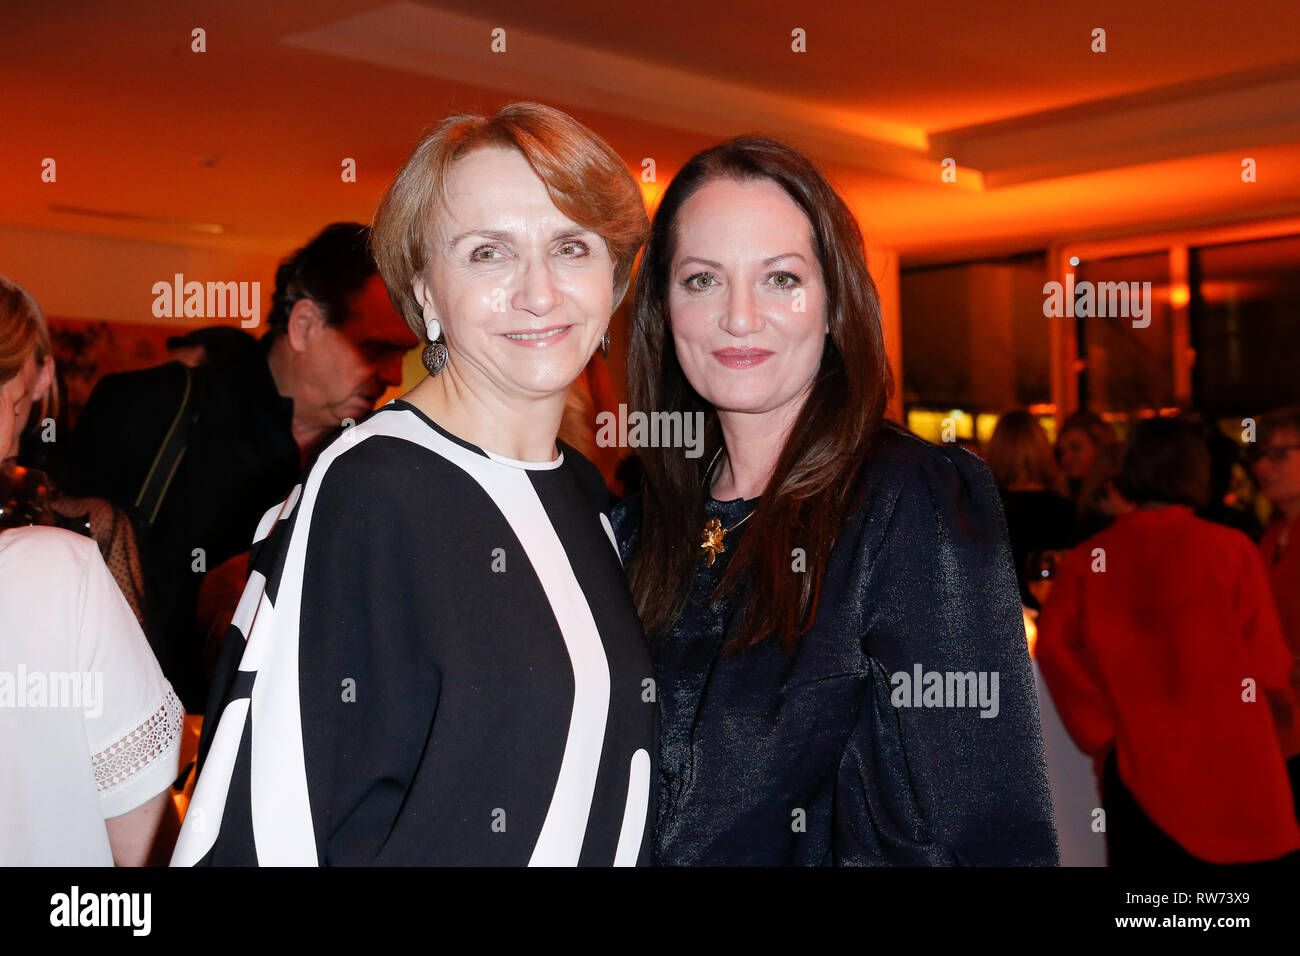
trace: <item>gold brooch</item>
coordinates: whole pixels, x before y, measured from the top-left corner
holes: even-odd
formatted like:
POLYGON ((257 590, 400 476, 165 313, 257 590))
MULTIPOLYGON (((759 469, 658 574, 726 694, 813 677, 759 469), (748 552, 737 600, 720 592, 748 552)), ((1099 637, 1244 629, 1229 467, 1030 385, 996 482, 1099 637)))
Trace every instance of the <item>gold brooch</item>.
MULTIPOLYGON (((724 542, 725 534, 737 528, 750 518, 758 508, 754 508, 743 518, 730 528, 723 528, 719 519, 713 518, 707 521, 701 535, 702 542, 700 548, 708 554, 707 566, 712 566, 717 555, 725 551, 724 542)), ((723 450, 721 445, 706 468, 702 487, 707 488, 712 470, 723 450)))
POLYGON ((700 546, 703 551, 707 552, 708 557, 707 566, 712 566, 718 554, 724 551, 724 536, 727 529, 723 529, 719 520, 715 518, 707 522, 702 533, 702 542, 700 546))

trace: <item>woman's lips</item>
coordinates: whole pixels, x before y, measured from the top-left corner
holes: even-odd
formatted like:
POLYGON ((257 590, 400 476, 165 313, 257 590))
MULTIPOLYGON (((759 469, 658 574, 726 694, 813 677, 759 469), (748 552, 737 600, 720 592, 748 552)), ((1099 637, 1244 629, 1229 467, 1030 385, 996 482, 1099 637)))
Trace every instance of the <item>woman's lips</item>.
POLYGON ((549 347, 565 339, 573 327, 572 325, 560 325, 539 329, 522 329, 502 334, 513 344, 523 347, 537 349, 549 347))
POLYGON ((715 351, 711 353, 718 362, 728 368, 743 369, 755 367, 761 364, 774 354, 772 351, 761 349, 725 349, 715 351))

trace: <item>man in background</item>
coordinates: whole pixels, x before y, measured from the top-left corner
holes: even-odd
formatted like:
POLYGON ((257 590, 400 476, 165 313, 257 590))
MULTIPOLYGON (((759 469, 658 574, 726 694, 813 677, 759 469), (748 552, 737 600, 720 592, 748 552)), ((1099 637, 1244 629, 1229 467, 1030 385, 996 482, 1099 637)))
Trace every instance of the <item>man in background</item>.
MULTIPOLYGON (((1290 683, 1296 699, 1300 703, 1300 406, 1277 410, 1261 418, 1256 443, 1249 449, 1261 491, 1274 507, 1274 518, 1264 535, 1260 546, 1286 642, 1295 657, 1290 683)), ((1299 818, 1300 814, 1300 720, 1293 720, 1288 727, 1279 720, 1279 731, 1299 818)))
POLYGON ((400 384, 402 356, 419 343, 391 304, 370 253, 368 228, 355 223, 334 223, 279 265, 266 334, 251 349, 242 349, 226 362, 191 366, 179 361, 140 371, 107 375, 96 385, 62 460, 63 483, 70 493, 103 497, 131 511, 138 529, 146 588, 146 631, 163 670, 190 714, 203 713, 207 692, 201 641, 195 637, 195 606, 205 572, 248 549, 262 513, 288 495, 309 458, 342 424, 360 421, 388 388, 400 384))

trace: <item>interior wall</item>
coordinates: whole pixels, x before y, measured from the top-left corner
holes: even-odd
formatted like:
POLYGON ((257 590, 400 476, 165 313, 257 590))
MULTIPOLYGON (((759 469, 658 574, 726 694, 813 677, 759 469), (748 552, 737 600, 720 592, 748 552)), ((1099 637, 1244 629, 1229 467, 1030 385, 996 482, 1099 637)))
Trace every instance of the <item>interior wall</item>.
POLYGON ((278 256, 241 253, 218 248, 69 233, 0 225, 0 273, 24 286, 37 299, 46 315, 67 318, 159 324, 188 324, 194 327, 224 323, 220 320, 154 317, 154 284, 161 281, 171 282, 178 272, 188 281, 260 281, 262 319, 268 310, 278 256))

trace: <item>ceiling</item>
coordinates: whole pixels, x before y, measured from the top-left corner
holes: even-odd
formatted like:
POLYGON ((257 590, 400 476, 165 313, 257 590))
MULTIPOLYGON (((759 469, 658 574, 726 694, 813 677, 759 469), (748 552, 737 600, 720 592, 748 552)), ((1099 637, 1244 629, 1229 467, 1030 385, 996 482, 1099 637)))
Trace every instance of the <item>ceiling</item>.
POLYGON ((1086 5, 1004 0, 959 3, 855 2, 788 3, 666 0, 645 7, 589 1, 544 4, 483 0, 471 4, 372 0, 169 2, 160 0, 53 3, 6 14, 0 53, 0 223, 58 231, 165 241, 250 252, 282 253, 333 219, 368 220, 384 187, 424 127, 452 110, 489 110, 513 99, 535 99, 566 109, 607 138, 634 169, 653 157, 662 183, 692 153, 729 135, 759 131, 787 139, 815 156, 849 200, 871 243, 898 249, 905 264, 961 259, 1144 230, 1300 214, 1300 2, 1263 0, 1243 8, 1213 0, 1140 4, 1092 0, 1086 5), (357 183, 340 180, 343 158, 356 159, 357 183), (191 52, 193 29, 206 30, 206 53, 191 52), (1257 162, 1257 182, 1240 179, 1245 156, 1257 162), (56 160, 57 182, 41 182, 41 163, 56 160), (492 29, 505 30, 505 53, 491 52, 492 29), (790 50, 794 29, 806 31, 806 53, 790 50), (1091 51, 1095 28, 1106 30, 1106 53, 1091 51), (940 180, 945 157, 956 163, 956 182, 940 180))

